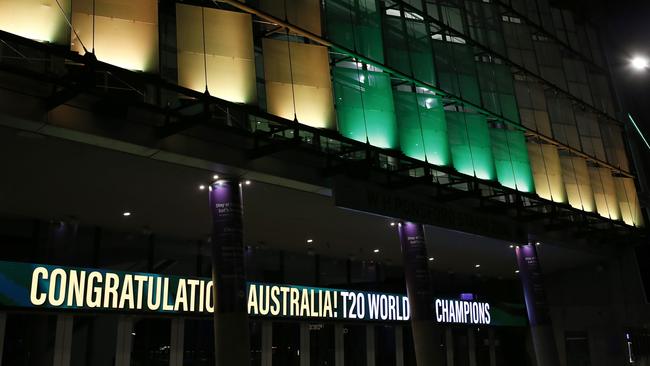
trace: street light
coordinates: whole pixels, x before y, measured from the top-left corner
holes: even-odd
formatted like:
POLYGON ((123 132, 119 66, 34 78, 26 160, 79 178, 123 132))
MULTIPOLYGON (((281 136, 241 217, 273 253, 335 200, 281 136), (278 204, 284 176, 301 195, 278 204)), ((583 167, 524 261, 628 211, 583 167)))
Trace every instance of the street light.
POLYGON ((637 70, 642 71, 646 69, 650 66, 650 62, 647 58, 640 56, 635 56, 632 60, 631 58, 630 64, 633 68, 637 70))

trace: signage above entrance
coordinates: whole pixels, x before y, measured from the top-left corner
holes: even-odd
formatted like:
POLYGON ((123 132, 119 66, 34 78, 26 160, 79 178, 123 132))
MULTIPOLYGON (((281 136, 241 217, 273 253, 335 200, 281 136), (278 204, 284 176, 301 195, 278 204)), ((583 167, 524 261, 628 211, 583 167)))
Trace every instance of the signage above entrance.
MULTIPOLYGON (((204 278, 189 278, 147 273, 129 272, 0 261, 0 307, 11 308, 36 308, 89 311, 150 312, 178 314, 210 314, 215 310, 212 297, 213 285, 211 280, 204 278)), ((409 321, 411 316, 408 297, 403 295, 338 289, 252 282, 247 285, 246 307, 250 316, 324 320, 396 322, 409 321)), ((512 315, 485 302, 443 299, 433 299, 435 310, 435 322, 442 323, 495 325, 525 325, 525 318, 517 314, 512 315)))

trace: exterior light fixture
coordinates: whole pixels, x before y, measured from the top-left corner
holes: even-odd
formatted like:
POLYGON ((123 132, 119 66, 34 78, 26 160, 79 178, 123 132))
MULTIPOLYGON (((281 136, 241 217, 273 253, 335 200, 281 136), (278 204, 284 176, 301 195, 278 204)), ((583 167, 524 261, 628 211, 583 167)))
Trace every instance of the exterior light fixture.
POLYGON ((215 175, 217 174, 213 175, 213 180, 215 180, 215 181, 219 179, 219 175, 215 175))
POLYGON ((129 211, 123 213, 124 218, 125 217, 131 216, 131 212, 127 212, 129 211))
POLYGON ((391 222, 390 225, 391 226, 395 226, 395 222, 391 222))
POLYGON ((630 60, 630 65, 635 69, 641 71, 650 67, 650 62, 647 58, 640 56, 635 56, 634 58, 630 60))
POLYGON ((199 188, 201 190, 205 190, 206 186, 205 188, 205 185, 200 185, 199 188))
POLYGON ((519 270, 515 270, 515 273, 519 274, 517 273, 521 272, 519 270))
POLYGON ((429 257, 428 259, 429 261, 433 261, 434 259, 434 257, 429 257))
POLYGON ((375 253, 379 253, 380 250, 378 249, 374 249, 373 252, 375 253))
POLYGON ((251 181, 250 180, 246 180, 244 183, 246 184, 244 185, 250 185, 251 183, 251 181))
POLYGON ((535 245, 538 246, 542 243, 539 242, 536 242, 535 245))
POLYGON ((509 248, 512 248, 510 249, 514 248, 514 245, 509 245, 509 248))
POLYGON ((479 268, 482 266, 480 264, 476 264, 475 267, 475 268, 479 268))
POLYGON ((309 243, 313 243, 313 239, 307 239, 307 241, 305 242, 309 243))

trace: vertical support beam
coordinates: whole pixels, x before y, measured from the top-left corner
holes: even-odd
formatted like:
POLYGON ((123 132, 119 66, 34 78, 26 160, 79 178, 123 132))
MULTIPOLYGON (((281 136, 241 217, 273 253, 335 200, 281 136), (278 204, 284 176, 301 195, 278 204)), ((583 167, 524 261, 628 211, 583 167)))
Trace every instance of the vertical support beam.
POLYGON ((549 366, 559 366, 560 362, 554 335, 543 282, 541 270, 537 254, 536 246, 530 243, 525 245, 516 246, 516 256, 522 284, 531 332, 536 359, 538 365, 549 366))
POLYGON ((441 348, 432 346, 438 344, 440 338, 440 334, 434 323, 433 297, 423 225, 406 221, 399 223, 398 228, 402 254, 404 259, 404 265, 407 293, 411 311, 411 322, 417 366, 429 366, 442 364, 444 360, 441 348))
POLYGON ((300 366, 310 366, 310 335, 309 326, 306 322, 301 322, 300 325, 300 366))
POLYGON ((488 328, 489 346, 489 352, 490 366, 496 366, 496 340, 493 328, 488 328))
POLYGON ((263 321, 262 324, 261 342, 262 348, 261 366, 272 366, 272 355, 273 339, 272 322, 268 321, 263 321))
POLYGON ((132 318, 124 316, 120 316, 118 320, 116 337, 115 366, 129 366, 130 364, 133 335, 132 336, 133 328, 133 322, 132 318))
POLYGON ((183 366, 184 344, 184 329, 185 319, 181 317, 172 318, 171 325, 170 354, 169 365, 172 366, 183 366))
POLYGON ((375 366, 376 362, 375 359, 375 329, 374 325, 370 324, 371 325, 366 325, 366 352, 367 366, 375 366))
POLYGON ((6 328, 6 324, 7 314, 4 312, 0 312, 0 366, 2 366, 4 343, 6 328))
POLYGON ((447 366, 454 366, 454 344, 452 328, 446 326, 445 331, 445 343, 447 366))
POLYGON ((343 324, 336 323, 334 327, 334 331, 335 359, 335 366, 344 366, 345 362, 344 351, 344 328, 343 324))
POLYGON ((245 303, 246 291, 244 264, 243 231, 243 207, 241 185, 236 179, 221 179, 210 185, 209 199, 213 222, 212 247, 212 274, 213 284, 215 349, 215 361, 217 366, 230 365, 247 365, 250 361, 250 346, 248 316, 245 303))
POLYGON ((396 366, 404 366, 404 362, 403 341, 403 326, 399 325, 395 327, 395 339, 396 361, 396 366))
POLYGON ((68 314, 62 314, 57 316, 57 321, 56 325, 54 349, 53 366, 69 366, 71 358, 72 337, 73 329, 73 316, 68 314))
POLYGON ((468 343, 469 353, 468 351, 469 359, 469 366, 477 366, 476 347, 476 338, 474 330, 472 327, 468 327, 467 330, 468 343))

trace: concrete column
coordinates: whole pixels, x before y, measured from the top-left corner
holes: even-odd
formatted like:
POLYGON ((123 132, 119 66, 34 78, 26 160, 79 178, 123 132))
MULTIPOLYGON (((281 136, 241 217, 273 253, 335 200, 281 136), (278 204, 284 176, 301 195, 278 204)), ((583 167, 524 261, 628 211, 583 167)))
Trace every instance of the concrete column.
POLYGON ((469 353, 468 351, 469 361, 469 366, 477 366, 476 347, 476 338, 474 330, 472 327, 467 328, 468 343, 469 353))
POLYGON ((524 245, 516 246, 516 254, 520 278, 524 292, 525 300, 537 364, 540 366, 560 366, 559 356, 555 340, 543 282, 542 274, 537 254, 536 245, 531 243, 524 245))
POLYGON ((489 352, 490 366, 496 366, 496 340, 493 328, 488 328, 489 346, 489 352))
POLYGON ((344 347, 344 328, 343 324, 335 324, 334 329, 334 334, 335 340, 334 338, 335 352, 335 366, 344 366, 345 362, 344 347))
POLYGON ((261 366, 272 366, 272 348, 273 338, 272 323, 269 321, 262 321, 262 328, 261 341, 262 349, 261 366))
POLYGON ((125 316, 120 316, 118 320, 116 337, 115 366, 129 366, 130 364, 132 346, 133 336, 133 319, 125 316))
POLYGON ((375 359, 375 330, 374 325, 366 325, 366 352, 367 366, 375 366, 376 362, 375 359))
POLYGON ((437 347, 440 337, 439 331, 434 324, 433 295, 428 265, 428 260, 423 225, 411 222, 399 222, 399 235, 404 264, 406 284, 411 313, 411 322, 417 366, 432 366, 442 364, 444 359, 441 348, 437 347))
POLYGON ((6 328, 6 324, 7 314, 4 312, 0 312, 0 366, 2 366, 3 355, 4 343, 6 328))
POLYGON ((170 358, 169 362, 170 366, 183 366, 184 346, 184 325, 185 323, 184 318, 178 317, 172 319, 171 324, 170 354, 170 358))
POLYGON ((214 285, 213 297, 214 303, 215 360, 217 366, 233 366, 248 365, 250 361, 250 346, 248 316, 246 309, 246 287, 244 265, 243 232, 243 208, 241 192, 241 183, 235 179, 222 179, 213 183, 210 187, 209 200, 213 221, 212 248, 212 277, 214 285))
POLYGON ((451 328, 446 326, 445 331, 445 343, 447 366, 453 366, 454 364, 454 346, 453 333, 451 328))
POLYGON ((310 366, 310 337, 309 324, 301 321, 300 326, 300 366, 310 366))
POLYGON ((395 339, 396 361, 396 366, 404 366, 404 362, 403 341, 403 327, 399 325, 395 327, 395 339))
POLYGON ((57 319, 55 335, 54 353, 53 360, 53 366, 70 366, 72 341, 73 325, 73 319, 72 315, 64 314, 66 315, 58 315, 57 319))

